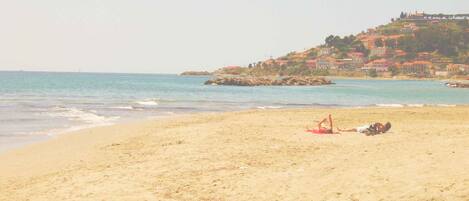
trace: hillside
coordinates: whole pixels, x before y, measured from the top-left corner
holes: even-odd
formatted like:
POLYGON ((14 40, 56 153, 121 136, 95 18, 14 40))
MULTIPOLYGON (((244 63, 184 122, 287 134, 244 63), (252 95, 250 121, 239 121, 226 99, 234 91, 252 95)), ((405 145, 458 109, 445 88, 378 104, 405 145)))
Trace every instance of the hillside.
POLYGON ((400 76, 423 77, 463 77, 469 74, 469 15, 462 14, 454 15, 415 13, 410 14, 401 13, 400 17, 392 19, 390 23, 366 30, 358 34, 343 37, 332 35, 326 38, 324 44, 301 52, 293 52, 281 57, 253 63, 243 67, 239 66, 232 66, 221 68, 214 73, 216 74, 259 76, 292 76, 301 75, 305 76, 316 75, 323 75, 387 77, 400 76))

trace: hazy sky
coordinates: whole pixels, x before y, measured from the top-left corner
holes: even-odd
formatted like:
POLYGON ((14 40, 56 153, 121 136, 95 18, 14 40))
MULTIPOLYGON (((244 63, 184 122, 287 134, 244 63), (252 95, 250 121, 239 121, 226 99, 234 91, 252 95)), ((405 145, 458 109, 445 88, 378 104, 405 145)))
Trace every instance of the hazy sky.
POLYGON ((469 13, 469 0, 308 0, 136 0, 0 0, 0 70, 25 70, 115 72, 163 73, 175 73, 187 70, 213 70, 219 67, 229 65, 244 65, 274 56, 281 56, 291 51, 302 50, 322 43, 326 36, 332 34, 342 35, 356 33, 370 27, 389 22, 391 18, 399 15, 401 11, 424 11, 428 13, 469 13))

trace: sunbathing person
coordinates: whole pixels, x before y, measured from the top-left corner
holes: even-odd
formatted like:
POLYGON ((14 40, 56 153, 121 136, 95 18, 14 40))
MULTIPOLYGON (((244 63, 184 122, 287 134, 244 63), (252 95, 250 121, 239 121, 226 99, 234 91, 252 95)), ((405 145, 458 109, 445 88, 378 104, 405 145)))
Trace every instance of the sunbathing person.
POLYGON ((313 129, 313 130, 307 128, 307 132, 309 132, 317 134, 334 134, 333 129, 333 123, 331 114, 329 114, 328 118, 325 118, 317 124, 317 129, 313 129), (324 122, 325 123, 328 122, 329 124, 329 128, 323 126, 324 122))
POLYGON ((362 126, 356 128, 348 129, 344 129, 336 128, 341 132, 356 132, 364 134, 368 136, 371 135, 375 135, 385 133, 389 131, 391 127, 391 123, 389 122, 383 125, 384 124, 377 122, 379 123, 375 123, 362 126))

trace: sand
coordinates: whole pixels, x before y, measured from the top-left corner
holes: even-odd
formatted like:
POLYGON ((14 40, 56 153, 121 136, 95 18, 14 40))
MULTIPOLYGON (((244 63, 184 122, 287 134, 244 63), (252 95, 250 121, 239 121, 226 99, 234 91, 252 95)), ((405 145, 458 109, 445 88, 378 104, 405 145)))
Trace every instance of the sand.
POLYGON ((469 107, 425 107, 421 108, 316 109, 265 110, 233 112, 218 114, 199 114, 163 120, 156 120, 89 129, 60 136, 51 140, 0 154, 0 200, 203 200, 371 200, 469 200, 469 107), (374 121, 391 121, 394 126, 389 134, 370 137, 353 133, 340 135, 318 136, 304 132, 306 125, 311 125, 313 120, 318 120, 331 112, 339 127, 351 127, 374 121))

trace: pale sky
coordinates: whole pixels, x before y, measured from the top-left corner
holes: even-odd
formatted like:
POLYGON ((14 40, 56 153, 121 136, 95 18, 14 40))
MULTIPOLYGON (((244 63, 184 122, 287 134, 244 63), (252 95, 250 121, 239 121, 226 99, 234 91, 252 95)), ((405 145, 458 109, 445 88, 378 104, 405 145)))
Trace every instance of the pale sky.
POLYGON ((428 13, 469 13, 469 0, 308 0, 145 0, 0 0, 0 70, 64 71, 101 72, 158 73, 177 73, 187 70, 213 70, 219 67, 230 65, 243 65, 265 59, 280 56, 292 51, 300 51, 323 43, 325 37, 330 34, 345 35, 357 33, 368 28, 389 22, 392 17, 397 17, 401 11, 424 11, 428 13))

